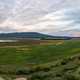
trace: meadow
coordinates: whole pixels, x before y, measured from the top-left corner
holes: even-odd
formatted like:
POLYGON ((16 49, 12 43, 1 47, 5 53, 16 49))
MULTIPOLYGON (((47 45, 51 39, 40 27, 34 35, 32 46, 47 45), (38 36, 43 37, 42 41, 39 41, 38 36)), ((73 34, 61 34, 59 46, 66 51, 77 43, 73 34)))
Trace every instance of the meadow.
POLYGON ((36 40, 38 41, 34 40, 30 40, 26 41, 12 42, 8 43, 10 42, 4 42, 0 43, 0 76, 1 74, 4 78, 6 76, 4 75, 11 76, 9 77, 14 78, 16 76, 26 76, 30 79, 28 80, 80 80, 79 74, 78 73, 80 66, 79 67, 80 63, 79 61, 80 59, 80 40, 36 40), (78 74, 75 76, 73 75, 78 74))

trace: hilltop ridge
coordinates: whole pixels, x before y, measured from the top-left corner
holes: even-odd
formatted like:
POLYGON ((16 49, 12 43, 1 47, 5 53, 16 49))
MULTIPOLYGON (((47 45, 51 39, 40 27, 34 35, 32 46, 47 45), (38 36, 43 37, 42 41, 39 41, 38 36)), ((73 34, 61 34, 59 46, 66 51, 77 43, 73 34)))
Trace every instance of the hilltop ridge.
POLYGON ((55 36, 47 34, 40 33, 36 32, 16 32, 14 33, 1 33, 0 35, 0 39, 70 39, 72 37, 62 36, 55 36))

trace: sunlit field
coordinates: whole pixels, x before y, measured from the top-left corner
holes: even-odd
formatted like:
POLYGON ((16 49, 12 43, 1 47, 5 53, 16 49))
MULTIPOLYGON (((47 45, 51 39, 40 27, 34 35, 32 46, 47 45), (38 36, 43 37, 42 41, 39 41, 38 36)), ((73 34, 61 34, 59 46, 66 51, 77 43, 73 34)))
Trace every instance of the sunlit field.
MULTIPOLYGON (((68 71, 70 71, 70 75, 75 77, 74 75, 77 73, 79 75, 77 71, 80 67, 79 64, 80 66, 80 41, 78 40, 42 40, 34 41, 36 40, 32 40, 30 41, 26 41, 12 42, 8 43, 10 42, 4 42, 0 43, 0 73, 4 78, 6 75, 10 76, 10 78, 15 78, 13 77, 22 75, 27 77, 31 80, 78 80, 76 79, 67 79, 66 76, 68 76, 69 78, 68 71), (73 70, 74 74, 73 76, 72 72, 73 70)), ((77 77, 79 77, 78 75, 77 77)), ((10 79, 12 80, 14 79, 10 79)))

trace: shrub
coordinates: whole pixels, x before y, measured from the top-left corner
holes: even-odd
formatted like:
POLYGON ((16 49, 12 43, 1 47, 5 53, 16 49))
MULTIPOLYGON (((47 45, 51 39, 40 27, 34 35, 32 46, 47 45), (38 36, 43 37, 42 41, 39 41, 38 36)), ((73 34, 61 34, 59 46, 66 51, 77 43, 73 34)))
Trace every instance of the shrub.
POLYGON ((29 69, 19 69, 21 70, 17 70, 16 73, 18 75, 27 75, 33 73, 33 70, 29 69))

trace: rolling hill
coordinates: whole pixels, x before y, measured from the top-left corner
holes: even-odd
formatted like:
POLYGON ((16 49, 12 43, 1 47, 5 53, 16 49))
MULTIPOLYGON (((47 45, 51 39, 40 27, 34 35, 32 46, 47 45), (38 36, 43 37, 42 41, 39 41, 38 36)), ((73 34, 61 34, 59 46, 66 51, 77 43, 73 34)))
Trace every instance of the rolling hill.
POLYGON ((46 34, 44 34, 36 32, 18 32, 16 33, 1 33, 0 35, 0 39, 72 39, 70 37, 62 36, 54 36, 46 34))

